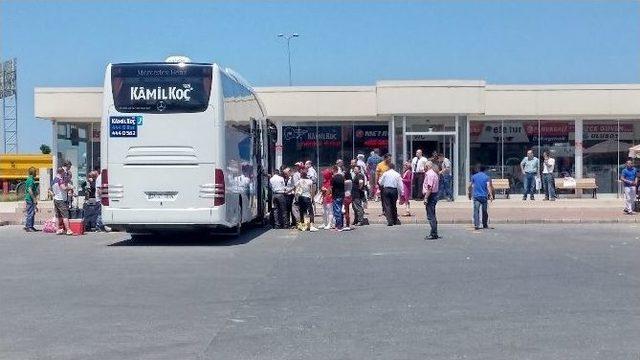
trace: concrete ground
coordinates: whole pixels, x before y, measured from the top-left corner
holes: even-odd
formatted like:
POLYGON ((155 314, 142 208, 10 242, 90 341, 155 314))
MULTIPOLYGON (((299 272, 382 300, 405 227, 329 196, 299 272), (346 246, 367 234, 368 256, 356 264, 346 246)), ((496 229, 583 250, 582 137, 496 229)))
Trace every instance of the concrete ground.
POLYGON ((122 233, 99 234, 71 237, 22 232, 18 226, 0 227, 0 359, 459 359, 636 359, 640 358, 640 229, 636 224, 598 225, 572 224, 502 225, 491 230, 474 232, 464 225, 442 225, 440 241, 424 241, 425 226, 407 225, 392 227, 373 225, 348 232, 301 233, 289 230, 250 230, 238 238, 208 239, 179 236, 167 238, 134 238, 122 233))

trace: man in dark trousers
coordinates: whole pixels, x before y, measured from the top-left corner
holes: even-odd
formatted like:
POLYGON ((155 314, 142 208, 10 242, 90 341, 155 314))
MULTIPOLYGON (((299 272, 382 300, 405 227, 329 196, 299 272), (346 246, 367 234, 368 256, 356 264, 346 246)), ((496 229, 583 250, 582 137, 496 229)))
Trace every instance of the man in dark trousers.
POLYGON ((411 198, 415 200, 422 200, 422 186, 424 181, 425 171, 425 165, 427 161, 427 158, 423 156, 423 153, 421 149, 417 149, 415 157, 411 160, 411 167, 413 175, 412 180, 412 191, 411 198))
POLYGON ((468 191, 470 200, 473 200, 473 221, 475 230, 480 230, 480 209, 482 213, 482 229, 488 229, 488 201, 493 199, 493 188, 491 179, 485 172, 485 167, 482 165, 477 165, 476 169, 476 173, 472 176, 468 191))
POLYGON ((365 178, 362 172, 361 166, 356 165, 352 168, 354 173, 352 181, 353 181, 352 196, 352 207, 354 211, 354 225, 359 226, 363 225, 364 215, 363 203, 365 187, 365 178))
POLYGON ((295 196, 294 192, 295 188, 295 180, 290 168, 285 168, 283 172, 283 176, 285 183, 285 197, 286 201, 285 214, 285 221, 284 223, 285 227, 297 227, 297 220, 293 210, 295 196))
POLYGON ((395 170, 395 166, 393 163, 389 163, 389 169, 383 173, 379 181, 381 189, 383 189, 383 196, 382 200, 384 205, 385 217, 386 217, 388 226, 399 225, 401 224, 397 215, 397 201, 399 196, 403 194, 403 185, 401 175, 395 170))
POLYGON ((285 181, 278 170, 275 170, 275 172, 272 176, 269 181, 273 196, 274 225, 275 228, 284 228, 285 226, 284 218, 286 210, 286 190, 285 181))
POLYGON ((384 196, 384 188, 380 184, 380 180, 382 176, 389 168, 389 164, 391 164, 391 154, 385 154, 382 162, 378 163, 375 172, 375 181, 378 186, 379 191, 378 192, 381 201, 383 214, 386 214, 386 203, 382 200, 384 196))
POLYGON ((439 176, 434 170, 434 164, 429 160, 426 165, 427 172, 426 170, 423 186, 424 201, 428 220, 431 228, 430 233, 425 239, 428 240, 434 240, 439 238, 437 226, 436 207, 439 194, 439 176))

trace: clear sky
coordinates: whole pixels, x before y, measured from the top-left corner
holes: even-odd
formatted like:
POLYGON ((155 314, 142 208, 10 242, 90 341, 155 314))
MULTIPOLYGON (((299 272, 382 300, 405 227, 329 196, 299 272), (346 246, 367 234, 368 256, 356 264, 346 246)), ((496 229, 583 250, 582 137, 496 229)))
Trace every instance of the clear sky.
POLYGON ((160 61, 170 54, 184 54, 196 61, 220 63, 236 70, 255 86, 287 85, 286 45, 275 36, 281 32, 299 32, 301 37, 292 41, 293 85, 372 85, 378 80, 403 79, 482 79, 492 83, 640 83, 640 1, 508 1, 316 2, 207 2, 203 1, 39 2, 0 0, 1 58, 18 57, 19 123, 19 147, 22 152, 35 152, 42 143, 52 143, 49 122, 35 119, 33 112, 33 88, 40 86, 101 86, 107 62, 160 61))

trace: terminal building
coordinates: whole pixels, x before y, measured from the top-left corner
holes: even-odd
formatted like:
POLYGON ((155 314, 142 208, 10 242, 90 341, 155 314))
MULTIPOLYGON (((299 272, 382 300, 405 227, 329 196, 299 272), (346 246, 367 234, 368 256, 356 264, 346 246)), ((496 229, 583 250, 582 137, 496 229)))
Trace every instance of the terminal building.
MULTIPOLYGON (((445 154, 452 162, 454 170, 454 192, 459 196, 466 196, 466 187, 473 164, 485 163, 494 178, 509 178, 513 194, 523 191, 519 165, 527 149, 532 149, 539 158, 546 149, 556 157, 556 177, 595 178, 601 193, 617 194, 620 165, 629 157, 629 148, 640 143, 640 84, 536 85, 494 85, 479 81, 441 80, 433 81, 379 81, 373 86, 317 86, 261 87, 255 89, 265 106, 269 119, 279 128, 275 154, 278 165, 309 159, 321 167, 329 166, 339 158, 349 160, 361 152, 367 156, 375 147, 383 153, 391 153, 397 165, 411 158, 418 148, 428 154, 437 151, 445 154)), ((55 160, 69 159, 77 167, 74 173, 82 175, 100 164, 100 127, 102 104, 102 87, 76 87, 72 88, 35 88, 34 116, 52 123, 53 152, 55 160)))

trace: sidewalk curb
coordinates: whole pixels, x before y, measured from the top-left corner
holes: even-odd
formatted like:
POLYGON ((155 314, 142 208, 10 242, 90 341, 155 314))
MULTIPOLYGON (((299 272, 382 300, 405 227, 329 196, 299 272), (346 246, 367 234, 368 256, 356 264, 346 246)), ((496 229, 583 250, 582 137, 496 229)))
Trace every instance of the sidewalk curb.
MULTIPOLYGON (((488 222, 495 224, 518 224, 522 225, 531 224, 604 224, 627 223, 638 223, 637 219, 633 219, 625 220, 617 218, 611 219, 529 219, 515 220, 511 219, 497 220, 491 220, 488 222)), ((443 220, 439 219, 437 224, 444 224, 453 225, 458 224, 463 225, 472 224, 471 219, 467 220, 455 219, 445 219, 443 220)), ((427 220, 419 221, 416 217, 410 221, 403 221, 402 218, 400 220, 402 224, 428 224, 427 220)), ((370 220, 370 224, 382 225, 386 225, 386 220, 370 220)))
MULTIPOLYGON (((590 219, 570 218, 552 219, 548 218, 538 219, 500 219, 494 220, 490 219, 490 223, 497 224, 585 224, 631 224, 640 223, 639 217, 619 217, 602 219, 590 219)), ((399 217, 402 224, 427 224, 428 220, 415 216, 409 217, 399 217)), ((439 219, 438 224, 459 224, 463 225, 472 224, 472 219, 450 219, 439 219)), ((0 220, 0 226, 15 225, 23 225, 22 218, 18 221, 14 220, 0 220)), ((382 217, 373 216, 368 218, 371 224, 386 224, 386 219, 382 217)), ((44 221, 36 219, 35 222, 36 225, 42 225, 44 221)), ((1 215, 6 213, 0 213, 1 215)))

